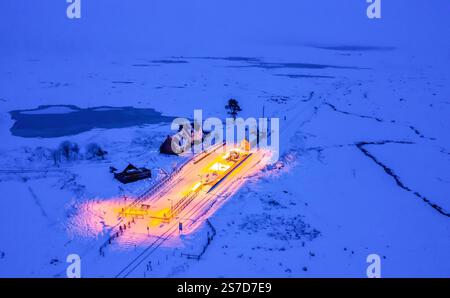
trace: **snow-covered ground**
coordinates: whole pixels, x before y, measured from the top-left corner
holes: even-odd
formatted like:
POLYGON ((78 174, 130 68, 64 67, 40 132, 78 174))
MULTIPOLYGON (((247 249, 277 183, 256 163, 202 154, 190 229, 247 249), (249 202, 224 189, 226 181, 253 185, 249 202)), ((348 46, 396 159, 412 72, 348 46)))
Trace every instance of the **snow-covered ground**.
MULTIPOLYGON (((9 112, 26 109, 26 115, 67 114, 77 108, 131 107, 139 109, 154 109, 166 116, 192 118, 194 109, 202 109, 204 117, 226 118, 225 103, 235 97, 242 107, 241 117, 269 117, 280 118, 280 162, 246 178, 243 186, 194 233, 164 242, 130 276, 149 277, 366 277, 367 255, 379 254, 382 277, 450 277, 450 90, 448 31, 442 21, 443 10, 422 4, 409 15, 406 9, 401 19, 392 18, 393 11, 386 10, 387 21, 380 24, 378 36, 362 33, 366 23, 350 32, 352 21, 324 18, 336 26, 311 26, 311 32, 302 37, 322 42, 282 42, 285 37, 294 34, 289 22, 297 17, 292 10, 283 17, 263 4, 266 17, 250 26, 240 25, 253 10, 251 5, 236 13, 234 25, 216 35, 214 29, 204 38, 189 40, 193 32, 209 22, 216 24, 213 13, 192 22, 189 13, 176 12, 180 22, 166 29, 167 35, 156 35, 153 45, 160 46, 185 23, 187 34, 181 36, 175 51, 135 51, 145 38, 134 31, 126 32, 126 28, 140 28, 143 10, 127 24, 105 28, 109 35, 89 26, 96 22, 87 14, 79 34, 58 34, 51 21, 62 24, 67 20, 52 19, 36 23, 37 29, 30 34, 26 25, 16 26, 17 34, 4 39, 0 67, 0 277, 66 277, 67 255, 80 254, 82 277, 115 277, 150 244, 128 236, 125 242, 111 244, 101 253, 100 248, 109 237, 110 227, 103 220, 102 204, 116 204, 143 193, 190 157, 159 155, 159 146, 171 132, 169 123, 132 125, 84 130, 80 133, 52 138, 15 136, 11 129, 15 123, 9 112), (241 41, 255 32, 272 38, 276 30, 261 30, 266 22, 273 25, 277 20, 285 25, 284 35, 275 42, 235 48, 226 32, 236 26, 241 41), (113 179, 110 166, 122 169, 129 163, 152 168, 152 179, 124 185, 113 179), (78 144, 81 152, 69 161, 53 153, 64 140, 78 144), (104 158, 89 158, 86 147, 93 142, 108 152, 104 158), (349 40, 348 36, 366 36, 368 46, 354 46, 341 40, 349 40), (35 50, 15 50, 14 46, 27 49, 26 42, 18 38, 24 31, 31 36, 28 40, 35 50), (224 42, 211 51, 205 50, 208 39, 224 42), (84 32, 89 42, 77 45, 84 32), (405 15, 423 23, 407 23, 405 15), (59 45, 47 52, 46 43, 59 45), (202 255, 198 261, 188 255, 202 255), (420 11, 428 15, 420 20, 420 11), (37 110, 42 105, 54 106, 37 110), (430 43, 423 42, 429 34, 430 43)), ((323 8, 308 4, 311 14, 302 11, 302 22, 312 21, 323 8)), ((147 13, 164 12, 167 7, 160 3, 147 13)), ((123 14, 119 6, 113 15, 101 16, 106 19, 123 14)), ((152 18, 166 25, 167 19, 153 14, 152 18)), ((16 23, 0 28, 2 35, 16 23)), ((23 10, 26 17, 33 10, 23 10)))
POLYGON ((264 104, 266 116, 280 118, 282 168, 270 167, 248 180, 244 187, 209 219, 217 234, 199 261, 187 259, 181 253, 203 249, 208 226, 176 243, 161 247, 150 259, 153 268, 135 272, 136 276, 266 276, 365 276, 367 254, 375 253, 382 256, 382 276, 449 276, 450 220, 449 182, 450 146, 448 137, 450 104, 448 78, 443 67, 417 63, 399 48, 388 52, 342 51, 305 48, 293 60, 280 57, 216 58, 154 58, 91 62, 81 59, 56 60, 44 59, 2 61, 1 182, 1 276, 64 276, 68 253, 81 254, 83 271, 88 276, 114 276, 145 247, 110 248, 104 258, 97 253, 103 237, 78 232, 85 227, 75 227, 73 219, 82 203, 113 199, 142 192, 159 178, 125 186, 114 180, 108 166, 122 167, 129 162, 170 172, 185 159, 160 155, 157 148, 170 131, 169 125, 144 125, 137 127, 93 130, 76 135, 57 138, 25 138, 13 136, 10 131, 13 124, 8 111, 20 109, 31 109, 41 105, 74 105, 85 108, 107 105, 154 108, 166 115, 191 117, 194 109, 201 108, 206 116, 225 117, 224 104, 228 98, 236 97, 242 105, 242 117, 260 117, 264 104), (44 152, 56 148, 65 139, 79 144, 81 153, 77 160, 56 162, 44 152), (85 146, 93 141, 109 152, 104 159, 90 160, 82 157, 85 146), (181 63, 155 63, 154 60, 185 61, 181 63), (115 84, 125 80, 130 84, 115 84))

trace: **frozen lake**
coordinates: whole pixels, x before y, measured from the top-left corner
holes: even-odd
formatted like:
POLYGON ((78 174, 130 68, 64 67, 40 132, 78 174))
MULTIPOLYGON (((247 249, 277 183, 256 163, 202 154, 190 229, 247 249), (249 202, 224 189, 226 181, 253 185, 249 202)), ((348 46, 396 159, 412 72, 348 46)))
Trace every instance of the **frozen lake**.
POLYGON ((104 106, 88 108, 82 108, 72 105, 42 105, 35 109, 21 110, 10 111, 10 115, 15 122, 11 129, 11 133, 16 136, 31 138, 35 137, 46 138, 52 138, 78 134, 84 132, 97 128, 119 128, 150 124, 160 124, 169 123, 176 117, 164 116, 159 112, 151 108, 117 107, 104 106))

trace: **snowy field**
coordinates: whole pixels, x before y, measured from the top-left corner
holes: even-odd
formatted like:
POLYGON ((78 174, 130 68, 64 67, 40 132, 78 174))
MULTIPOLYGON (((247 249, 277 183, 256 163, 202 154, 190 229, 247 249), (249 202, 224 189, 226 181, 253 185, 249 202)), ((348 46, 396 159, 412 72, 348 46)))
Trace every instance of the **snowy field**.
POLYGON ((429 2, 384 1, 382 21, 366 19, 366 1, 354 1, 344 7, 337 0, 287 1, 284 7, 265 1, 202 1, 178 1, 175 9, 166 1, 135 0, 135 7, 123 1, 112 0, 86 3, 81 20, 68 20, 65 15, 66 2, 4 1, 0 7, 5 14, 0 23, 0 277, 66 277, 67 255, 76 253, 81 257, 81 277, 307 277, 366 277, 367 256, 375 253, 381 257, 381 277, 450 277, 450 60, 448 2, 443 0, 429 2), (128 235, 105 246, 114 228, 107 212, 128 203, 170 175, 193 156, 160 155, 159 146, 172 132, 169 125, 174 117, 192 118, 195 109, 202 109, 204 117, 227 118, 225 106, 230 97, 237 99, 242 109, 240 117, 275 117, 280 119, 280 161, 242 179, 244 184, 192 233, 169 239, 150 251, 151 235, 144 239, 128 235), (109 167, 124 169, 129 163, 152 169, 152 178, 125 185, 114 179, 109 167), (72 147, 70 154, 58 149, 64 141, 72 147), (107 154, 93 157, 91 148, 101 148, 107 154), (144 254, 148 256, 135 267, 133 260, 144 254))
MULTIPOLYGON (((108 200, 141 193, 156 181, 158 177, 125 186, 112 179, 109 166, 122 167, 130 162, 168 173, 187 158, 160 155, 158 149, 167 134, 171 133, 169 125, 146 124, 122 128, 94 129, 73 135, 51 138, 25 138, 12 135, 10 111, 36 108, 42 105, 74 105, 81 108, 102 106, 152 108, 165 115, 191 117, 194 109, 201 108, 206 116, 225 117, 224 105, 228 98, 236 97, 242 105, 242 117, 260 117, 264 104, 266 117, 280 117, 282 167, 269 167, 255 176, 246 178, 245 186, 208 220, 217 233, 200 260, 190 260, 182 255, 202 249, 205 240, 206 223, 197 233, 161 247, 148 259, 152 266, 136 272, 132 276, 235 276, 288 277, 365 276, 367 254, 375 253, 382 256, 382 276, 449 276, 450 222, 449 189, 450 144, 448 139, 450 106, 448 77, 444 66, 424 62, 399 49, 386 50, 333 50, 303 47, 294 60, 275 57, 170 57, 104 60, 40 58, 2 61, 1 112, 0 132, 2 137, 0 178, 1 202, 0 276, 64 276, 67 254, 76 253, 82 257, 82 271, 85 276, 114 276, 143 249, 145 245, 114 246, 102 257, 97 251, 105 236, 89 233, 89 224, 73 221, 82 203, 108 200), (66 140, 78 143, 81 152, 75 161, 56 161, 48 154, 66 140), (104 159, 87 159, 83 149, 94 141, 108 152, 104 159)), ((41 113, 57 114, 71 112, 59 107, 41 113)))

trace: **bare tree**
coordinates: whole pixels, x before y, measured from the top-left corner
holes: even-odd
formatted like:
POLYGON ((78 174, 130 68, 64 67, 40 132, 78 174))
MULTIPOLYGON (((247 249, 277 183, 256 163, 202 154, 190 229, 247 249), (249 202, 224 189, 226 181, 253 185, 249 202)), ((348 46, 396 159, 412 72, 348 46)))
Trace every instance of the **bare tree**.
POLYGON ((63 141, 59 146, 59 147, 55 153, 56 156, 60 155, 60 156, 64 157, 67 161, 77 159, 77 158, 79 154, 79 148, 78 144, 68 141, 63 141))
POLYGON ((94 143, 91 143, 87 145, 86 150, 86 158, 89 159, 101 158, 102 160, 104 159, 106 154, 107 154, 107 151, 103 150, 98 144, 94 143))
POLYGON ((238 112, 242 111, 241 107, 239 105, 238 101, 235 99, 230 99, 229 98, 228 103, 225 107, 226 110, 228 110, 227 113, 231 116, 232 116, 234 120, 236 119, 238 112))

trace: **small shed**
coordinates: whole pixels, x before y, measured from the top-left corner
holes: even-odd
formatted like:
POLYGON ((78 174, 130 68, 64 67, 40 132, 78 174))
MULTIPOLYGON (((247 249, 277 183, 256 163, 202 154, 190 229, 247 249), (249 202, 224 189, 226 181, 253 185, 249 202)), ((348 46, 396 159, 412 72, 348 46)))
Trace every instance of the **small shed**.
POLYGON ((170 154, 177 155, 172 149, 172 138, 171 136, 167 136, 166 140, 161 144, 160 149, 160 153, 166 154, 170 154))
POLYGON ((118 173, 114 173, 114 178, 121 182, 125 184, 133 182, 144 179, 151 178, 151 170, 142 167, 138 168, 131 164, 129 164, 122 172, 118 173))

